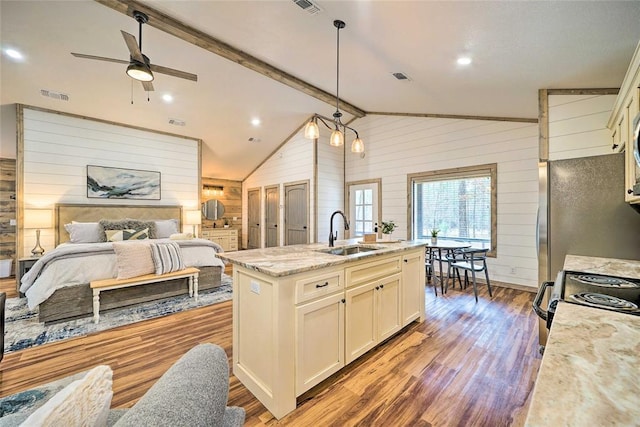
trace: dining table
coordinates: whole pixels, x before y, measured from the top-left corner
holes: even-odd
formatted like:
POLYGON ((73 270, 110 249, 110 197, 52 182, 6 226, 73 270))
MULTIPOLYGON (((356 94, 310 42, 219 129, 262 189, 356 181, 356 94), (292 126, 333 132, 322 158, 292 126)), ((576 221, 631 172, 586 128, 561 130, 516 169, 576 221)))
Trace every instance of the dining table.
POLYGON ((444 294, 444 282, 443 259, 452 254, 454 251, 471 247, 470 243, 452 240, 442 240, 438 239, 435 243, 433 241, 426 245, 427 254, 430 260, 432 271, 432 276, 434 279, 434 290, 437 297, 437 288, 436 279, 439 279, 442 293, 444 294), (439 278, 435 274, 433 268, 436 261, 439 263, 439 278))

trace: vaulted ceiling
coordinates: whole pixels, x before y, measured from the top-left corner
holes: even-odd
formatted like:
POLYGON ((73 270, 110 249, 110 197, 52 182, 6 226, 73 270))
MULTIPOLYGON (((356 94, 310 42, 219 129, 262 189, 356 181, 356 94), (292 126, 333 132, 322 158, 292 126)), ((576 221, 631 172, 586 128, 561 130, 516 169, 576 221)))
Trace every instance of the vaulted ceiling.
POLYGON ((203 176, 242 180, 315 112, 330 117, 336 106, 330 101, 336 90, 336 32, 332 20, 341 18, 348 25, 340 33, 340 98, 366 113, 378 112, 526 118, 537 118, 537 91, 541 88, 619 88, 640 36, 640 8, 635 1, 501 1, 313 1, 321 10, 313 16, 292 1, 180 1, 158 0, 139 2, 123 0, 77 1, 0 1, 2 51, 12 47, 25 55, 19 62, 1 55, 1 104, 23 103, 203 139, 203 176), (72 52, 129 60, 120 29, 139 37, 137 24, 127 13, 136 8, 149 9, 151 20, 143 29, 143 52, 157 64, 198 74, 198 83, 156 73, 149 101, 145 92, 125 74, 126 65, 75 58, 72 52), (212 40, 246 62, 248 67, 210 52, 212 40), (166 32, 178 27, 203 37, 185 40, 166 32), (68 102, 42 96, 41 89, 69 95, 68 102), (456 64, 461 55, 473 59, 468 67, 456 64), (401 82, 391 75, 399 71, 410 78, 401 82), (186 122, 184 126, 169 125, 169 118, 186 122), (174 100, 168 104, 161 97, 170 93, 174 100), (262 121, 257 127, 250 123, 255 117, 262 121), (254 71, 259 64, 267 75, 254 71))

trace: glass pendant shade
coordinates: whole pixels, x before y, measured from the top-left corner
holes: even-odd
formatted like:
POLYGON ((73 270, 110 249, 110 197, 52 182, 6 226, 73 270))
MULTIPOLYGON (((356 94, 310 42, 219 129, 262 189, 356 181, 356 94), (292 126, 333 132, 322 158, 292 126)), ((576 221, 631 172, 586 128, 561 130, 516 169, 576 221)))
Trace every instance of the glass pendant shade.
POLYGON ((360 153, 364 152, 364 144, 362 140, 358 137, 356 137, 353 141, 351 147, 351 151, 354 153, 360 153))
POLYGON ((146 82, 154 80, 154 77, 149 68, 143 64, 134 62, 132 62, 127 68, 126 74, 132 78, 136 80, 146 82))
POLYGON ((312 119, 305 125, 304 134, 305 138, 308 139, 315 139, 319 138, 319 129, 317 123, 312 119))
POLYGON ((344 143, 344 135, 339 129, 335 129, 332 133, 330 137, 330 145, 333 146, 342 146, 344 143))

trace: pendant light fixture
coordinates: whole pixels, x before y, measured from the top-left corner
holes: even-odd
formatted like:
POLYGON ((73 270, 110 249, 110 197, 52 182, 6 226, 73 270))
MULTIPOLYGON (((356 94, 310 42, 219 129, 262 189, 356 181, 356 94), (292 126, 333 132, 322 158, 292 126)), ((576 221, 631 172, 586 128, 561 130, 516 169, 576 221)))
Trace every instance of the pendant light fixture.
POLYGON ((305 126, 304 133, 305 138, 310 139, 317 139, 319 136, 318 120, 324 124, 329 129, 333 129, 330 139, 330 146, 340 146, 344 145, 345 134, 347 129, 352 131, 356 135, 351 146, 351 151, 355 153, 360 153, 364 152, 364 143, 359 137, 358 132, 354 129, 342 123, 341 119, 342 115, 339 109, 339 31, 347 26, 343 20, 334 20, 333 25, 337 28, 336 69, 336 110, 333 114, 333 127, 328 125, 322 117, 316 114, 309 121, 305 126))

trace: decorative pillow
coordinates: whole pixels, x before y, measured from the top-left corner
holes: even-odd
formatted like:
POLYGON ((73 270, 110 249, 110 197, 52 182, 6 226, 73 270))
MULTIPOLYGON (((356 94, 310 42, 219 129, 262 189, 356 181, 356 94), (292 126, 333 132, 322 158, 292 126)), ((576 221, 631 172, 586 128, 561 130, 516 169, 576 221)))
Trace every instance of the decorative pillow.
POLYGON ((71 243, 93 243, 100 242, 101 230, 98 222, 89 222, 87 223, 72 221, 72 223, 63 225, 69 234, 71 243))
POLYGON ((106 426, 111 400, 113 395, 112 388, 112 369, 104 364, 91 369, 84 378, 73 382, 60 391, 28 417, 22 425, 30 426, 106 426))
POLYGON ((155 273, 155 267, 150 247, 147 243, 131 241, 132 242, 114 242, 113 246, 116 256, 116 263, 118 274, 116 279, 124 279, 155 273))
POLYGON ((138 231, 148 228, 148 238, 152 239, 156 239, 156 227, 154 221, 143 221, 132 219, 126 219, 124 220, 119 220, 115 221, 109 220, 100 220, 99 224, 101 228, 101 241, 103 242, 107 241, 105 230, 134 230, 138 231))
POLYGON ((150 245, 153 262, 155 266, 155 274, 162 274, 181 270, 186 268, 182 256, 181 250, 177 243, 173 242, 155 242, 150 245))
POLYGON ((171 235, 179 232, 178 229, 178 219, 170 219, 168 220, 158 220, 154 221, 156 228, 156 239, 166 238, 170 238, 171 235))
POLYGON ((149 239, 148 231, 145 227, 145 229, 137 231, 133 229, 127 230, 105 230, 105 234, 108 242, 112 242, 128 240, 144 240, 149 239))

